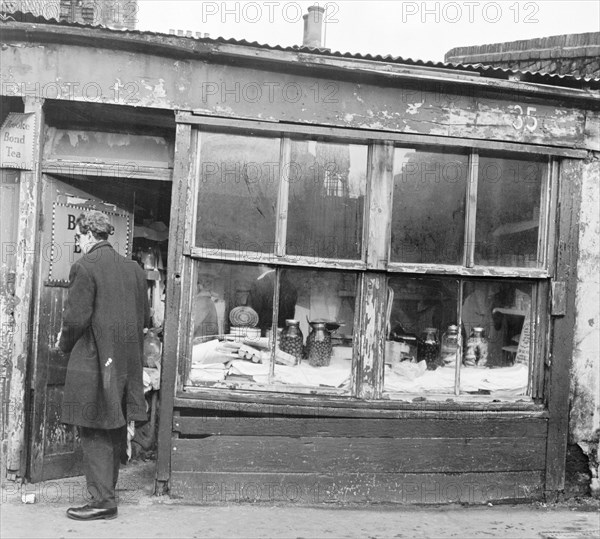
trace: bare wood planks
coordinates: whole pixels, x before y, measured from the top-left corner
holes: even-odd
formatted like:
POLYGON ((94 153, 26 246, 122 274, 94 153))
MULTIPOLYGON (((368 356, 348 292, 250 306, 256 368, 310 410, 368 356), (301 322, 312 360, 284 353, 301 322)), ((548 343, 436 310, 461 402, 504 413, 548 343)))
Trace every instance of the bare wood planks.
POLYGON ((216 436, 200 439, 173 439, 171 462, 173 471, 245 473, 249 471, 279 473, 289 472, 315 473, 333 469, 337 473, 450 473, 473 472, 526 471, 543 470, 545 466, 545 438, 508 438, 504 437, 470 438, 375 438, 309 437, 216 436))
MULTIPOLYGON (((130 52, 116 49, 114 40, 110 56, 105 54, 94 40, 94 47, 74 47, 63 44, 47 44, 43 47, 23 47, 13 43, 0 53, 5 66, 30 66, 30 70, 21 68, 19 82, 6 83, 5 93, 12 96, 22 96, 32 88, 46 88, 60 81, 82 81, 81 87, 86 88, 87 71, 82 71, 82 66, 96 65, 94 87, 103 90, 97 101, 105 103, 164 109, 190 109, 202 114, 240 119, 259 119, 276 122, 284 118, 291 122, 357 129, 383 130, 399 133, 500 141, 588 149, 597 149, 597 137, 592 134, 597 118, 580 106, 592 108, 598 100, 596 92, 577 91, 545 85, 519 85, 473 77, 468 86, 454 78, 450 81, 430 70, 430 81, 414 73, 405 73, 403 77, 390 77, 389 72, 376 72, 384 66, 376 62, 364 74, 372 77, 359 84, 354 81, 362 63, 353 60, 340 70, 339 60, 305 57, 296 64, 303 66, 302 74, 290 72, 290 62, 296 55, 285 55, 286 61, 277 66, 278 71, 269 71, 269 83, 257 82, 257 65, 261 56, 272 54, 265 50, 249 64, 227 65, 197 57, 186 61, 185 77, 181 76, 181 65, 169 57, 147 55, 144 62, 132 62, 130 52), (131 93, 125 86, 134 90, 135 102, 131 101, 131 93), (148 85, 139 81, 160 81, 148 85), (568 98, 572 103, 563 105, 568 98)), ((80 91, 63 93, 60 84, 58 98, 85 101, 87 97, 80 91)), ((235 55, 231 49, 224 56, 224 63, 235 55)), ((455 77, 457 73, 448 69, 447 73, 455 77)))
POLYGON ((476 417, 469 419, 427 418, 401 419, 374 419, 360 418, 354 419, 321 417, 305 418, 265 417, 249 417, 214 415, 207 415, 200 417, 178 416, 174 419, 173 428, 181 437, 192 436, 250 436, 333 437, 368 438, 463 438, 467 439, 491 437, 514 438, 544 438, 547 432, 547 419, 523 418, 519 419, 476 417))
POLYGON ((558 219, 558 239, 555 249, 556 270, 555 279, 566 287, 563 313, 553 319, 553 339, 550 356, 548 360, 550 368, 546 390, 548 410, 550 414, 547 445, 546 492, 550 499, 554 498, 564 487, 569 414, 570 372, 573 354, 574 338, 573 329, 576 317, 575 301, 577 282, 577 263, 579 251, 579 236, 581 196, 581 186, 585 163, 573 160, 564 160, 560 165, 558 219))

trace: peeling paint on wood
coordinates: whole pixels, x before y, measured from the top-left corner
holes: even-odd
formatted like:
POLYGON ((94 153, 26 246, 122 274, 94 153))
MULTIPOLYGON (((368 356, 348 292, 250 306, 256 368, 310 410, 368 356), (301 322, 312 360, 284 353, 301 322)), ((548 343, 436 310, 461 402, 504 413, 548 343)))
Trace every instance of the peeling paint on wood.
POLYGON ((388 295, 387 276, 381 272, 380 274, 362 274, 360 283, 361 291, 360 296, 362 300, 358 314, 359 319, 354 327, 370 328, 370 331, 364 331, 359 335, 357 344, 355 345, 358 349, 356 355, 358 359, 355 363, 354 376, 358 383, 357 392, 360 399, 373 399, 380 398, 383 385, 383 361, 386 337, 385 332, 386 325, 385 320, 388 295), (362 373, 359 378, 358 373, 362 373))
POLYGON ((36 255, 37 222, 40 204, 40 178, 39 165, 41 130, 43 124, 42 101, 27 97, 24 112, 34 112, 36 116, 36 131, 34 139, 34 154, 38 157, 34 171, 20 171, 19 209, 19 221, 18 225, 15 294, 19 301, 14 311, 15 327, 19 329, 15 334, 12 353, 12 367, 8 395, 8 401, 14 403, 13 413, 9 414, 7 428, 7 469, 23 476, 25 468, 25 408, 26 394, 25 396, 27 359, 30 350, 33 327, 31 326, 34 301, 33 293, 36 255))
POLYGON ((366 237, 367 263, 368 269, 379 270, 386 270, 391 242, 391 224, 393 180, 393 164, 394 146, 390 144, 376 144, 371 147, 369 158, 371 162, 370 170, 372 175, 367 183, 369 210, 366 237), (386 227, 382 228, 381 223, 386 223, 386 227))
POLYGON ((101 132, 90 130, 86 131, 59 129, 50 127, 45 130, 45 135, 43 155, 43 159, 66 160, 70 162, 123 164, 129 163, 135 167, 145 167, 172 168, 172 147, 164 137, 101 132))
MULTIPOLYGON (((15 294, 15 281, 17 233, 19 202, 19 172, 12 170, 0 170, 0 245, 3 253, 0 259, 0 391, 4 392, 4 382, 8 375, 12 364, 11 354, 13 338, 15 331, 14 310, 19 301, 15 294)), ((4 432, 6 419, 3 409, 0 413, 0 432, 4 432)))
POLYGON ((181 60, 175 65, 171 58, 147 55, 140 63, 138 54, 131 52, 46 43, 43 47, 23 47, 8 45, 1 53, 2 66, 7 66, 0 80, 7 95, 22 95, 27 92, 43 94, 47 88, 58 88, 60 98, 80 101, 183 110, 201 110, 210 115, 279 121, 288 121, 364 129, 380 129, 397 132, 496 140, 595 149, 585 135, 586 114, 573 106, 556 106, 545 104, 541 98, 524 97, 517 93, 510 93, 511 99, 486 97, 486 90, 464 92, 451 82, 425 86, 422 82, 399 81, 382 86, 337 80, 337 71, 328 79, 323 76, 271 72, 272 78, 266 85, 263 76, 259 80, 254 67, 226 66, 199 60, 181 60), (77 81, 77 87, 64 88, 64 81, 77 81), (184 65, 186 77, 179 76, 184 65), (114 91, 122 86, 128 91, 114 91))

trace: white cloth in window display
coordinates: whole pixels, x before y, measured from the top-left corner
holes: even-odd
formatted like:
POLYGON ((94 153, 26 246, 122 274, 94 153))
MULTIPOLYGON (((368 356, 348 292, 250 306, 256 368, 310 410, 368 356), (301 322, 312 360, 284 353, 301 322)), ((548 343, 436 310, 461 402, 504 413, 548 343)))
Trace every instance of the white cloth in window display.
MULTIPOLYGON (((455 369, 448 367, 439 368, 434 371, 426 370, 425 362, 416 363, 402 362, 399 369, 385 366, 385 390, 412 393, 454 393, 455 369)), ((492 395, 515 396, 525 395, 528 383, 528 365, 518 364, 513 366, 499 369, 491 368, 461 368, 460 381, 461 393, 471 393, 488 392, 492 395)))

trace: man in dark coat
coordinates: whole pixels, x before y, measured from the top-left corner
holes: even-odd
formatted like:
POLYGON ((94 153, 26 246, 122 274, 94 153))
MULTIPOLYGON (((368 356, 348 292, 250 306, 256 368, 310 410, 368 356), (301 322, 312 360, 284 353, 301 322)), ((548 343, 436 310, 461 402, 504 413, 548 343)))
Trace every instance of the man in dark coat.
POLYGON ((118 515, 115 492, 123 443, 126 439, 127 422, 147 420, 146 406, 143 389, 143 346, 144 328, 149 326, 150 314, 148 305, 146 276, 138 264, 119 255, 107 240, 114 229, 106 215, 96 210, 80 215, 76 222, 75 239, 83 253, 83 257, 74 263, 70 271, 70 284, 58 346, 64 353, 70 353, 64 390, 62 422, 78 426, 82 445, 87 486, 92 501, 86 506, 68 509, 67 517, 79 520, 89 520, 114 518, 118 515))

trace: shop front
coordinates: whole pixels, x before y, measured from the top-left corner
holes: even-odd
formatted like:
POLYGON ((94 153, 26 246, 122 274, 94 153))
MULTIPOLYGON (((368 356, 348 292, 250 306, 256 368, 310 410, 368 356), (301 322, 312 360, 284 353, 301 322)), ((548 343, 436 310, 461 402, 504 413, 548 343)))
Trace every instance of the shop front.
MULTIPOLYGON (((55 101, 45 103, 47 125, 40 173, 50 175, 50 165, 62 163, 63 196, 81 197, 83 191, 134 223, 141 237, 156 236, 156 222, 169 219, 163 251, 167 248, 166 264, 148 277, 165 280, 164 316, 157 320, 162 347, 156 491, 203 503, 233 501, 446 503, 542 499, 563 489, 570 358, 572 354, 580 183, 597 142, 598 92, 578 80, 536 75, 530 82, 508 81, 503 73, 339 56, 321 51, 287 49, 142 33, 66 27, 65 37, 53 34, 50 24, 40 50, 9 49, 22 63, 40 67, 31 80, 82 80, 79 66, 40 61, 76 52, 84 65, 98 65, 96 84, 108 88, 125 74, 137 90, 135 107, 120 93, 116 104, 55 101), (63 173, 65 164, 100 161, 73 156, 74 126, 51 121, 75 109, 94 116, 95 148, 138 148, 121 161, 137 164, 124 182, 108 182, 102 174, 63 173), (104 135, 107 120, 117 129, 120 114, 138 129, 126 142, 104 135), (157 139, 156 123, 168 131, 157 139)), ((44 192, 39 203, 59 208, 66 202, 44 192)), ((42 313, 47 284, 41 281, 35 312, 42 313)), ((9 38, 18 43, 20 25, 14 23, 9 38)))
POLYGON ((183 231, 172 257, 179 279, 176 306, 168 315, 178 333, 167 333, 166 353, 176 349, 177 369, 171 374, 175 389, 169 484, 171 494, 206 501, 240 500, 319 502, 323 501, 466 502, 543 497, 547 462, 549 412, 543 396, 552 308, 552 278, 556 261, 552 245, 559 229, 555 214, 560 156, 549 147, 519 152, 516 144, 501 152, 484 142, 459 147, 445 139, 415 145, 410 137, 313 126, 287 126, 224 120, 183 113, 176 116, 180 130, 189 136, 188 167, 181 188, 184 195, 174 226, 183 231))

